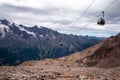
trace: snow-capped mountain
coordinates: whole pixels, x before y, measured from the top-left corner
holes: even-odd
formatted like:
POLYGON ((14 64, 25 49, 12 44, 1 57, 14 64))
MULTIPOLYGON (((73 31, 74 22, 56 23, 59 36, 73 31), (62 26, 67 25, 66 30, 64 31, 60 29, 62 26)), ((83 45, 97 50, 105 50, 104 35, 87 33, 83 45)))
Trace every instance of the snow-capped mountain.
MULTIPOLYGON (((15 34, 19 35, 24 38, 28 38, 32 37, 37 38, 41 37, 46 36, 48 35, 49 37, 49 34, 45 35, 47 33, 45 32, 42 33, 42 29, 43 30, 48 28, 43 27, 39 28, 41 27, 38 28, 37 26, 29 27, 27 27, 22 25, 18 25, 14 23, 11 23, 4 19, 5 20, 0 20, 0 35, 1 33, 0 37, 2 38, 6 36, 5 35, 9 34, 8 33, 12 35, 13 34, 14 35, 15 34)), ((52 34, 52 33, 51 31, 51 35, 55 36, 52 34)), ((50 30, 49 28, 48 30, 50 30)))
POLYGON ((12 23, 4 19, 5 20, 0 20, 0 65, 6 64, 7 65, 13 65, 18 64, 27 60, 35 60, 47 58, 56 58, 68 55, 74 52, 80 51, 94 45, 95 44, 103 40, 103 38, 91 37, 87 36, 83 36, 69 35, 58 33, 58 32, 51 29, 46 28, 41 26, 37 26, 29 27, 22 25, 18 25, 14 23, 12 23), (61 44, 62 44, 62 46, 58 45, 61 44))

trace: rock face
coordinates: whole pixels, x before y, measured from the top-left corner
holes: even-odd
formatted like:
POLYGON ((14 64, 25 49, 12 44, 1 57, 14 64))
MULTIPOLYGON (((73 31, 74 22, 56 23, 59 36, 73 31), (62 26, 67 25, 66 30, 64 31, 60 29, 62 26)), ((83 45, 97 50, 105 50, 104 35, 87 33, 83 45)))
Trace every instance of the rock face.
POLYGON ((45 28, 47 27, 37 26, 29 27, 22 25, 18 25, 14 23, 11 23, 5 19, 4 20, 0 20, 0 65, 16 65, 21 63, 25 61, 32 60, 39 60, 47 58, 56 58, 66 56, 70 54, 75 52, 80 51, 94 45, 103 40, 103 38, 92 37, 86 36, 82 36, 72 35, 62 34, 58 32, 51 29, 45 28), (59 46, 59 44, 62 44, 62 46, 59 46))
POLYGON ((96 63, 92 66, 94 66, 102 68, 108 68, 113 67, 120 66, 120 34, 116 35, 118 36, 111 37, 104 41, 102 46, 92 55, 87 58, 90 59, 90 60, 92 64, 92 61, 96 63))
POLYGON ((116 35, 118 36, 113 36, 96 45, 83 51, 79 53, 79 52, 72 55, 68 56, 65 58, 60 58, 64 60, 66 59, 67 60, 73 60, 79 63, 79 65, 89 67, 95 67, 104 68, 108 68, 120 66, 120 34, 116 35))

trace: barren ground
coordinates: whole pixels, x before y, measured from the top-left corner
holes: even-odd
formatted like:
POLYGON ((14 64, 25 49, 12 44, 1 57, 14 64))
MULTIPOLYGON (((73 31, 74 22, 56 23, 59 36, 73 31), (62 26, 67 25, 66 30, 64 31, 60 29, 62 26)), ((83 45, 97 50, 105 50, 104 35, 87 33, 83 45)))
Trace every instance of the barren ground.
POLYGON ((32 61, 26 62, 20 65, 15 67, 16 66, 7 67, 9 66, 1 66, 0 69, 0 80, 120 80, 120 67, 111 68, 107 69, 103 69, 91 67, 87 68, 88 67, 84 68, 86 67, 80 67, 78 63, 71 61, 66 61, 55 59, 44 59, 46 60, 38 61, 32 61))

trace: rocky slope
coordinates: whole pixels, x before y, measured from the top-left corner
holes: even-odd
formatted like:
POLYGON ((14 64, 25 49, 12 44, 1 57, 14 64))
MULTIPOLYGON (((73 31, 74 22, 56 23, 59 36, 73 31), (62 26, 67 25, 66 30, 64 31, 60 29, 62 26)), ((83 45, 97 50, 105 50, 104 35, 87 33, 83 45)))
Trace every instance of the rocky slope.
POLYGON ((87 68, 83 67, 80 67, 78 63, 71 61, 65 61, 54 59, 45 59, 47 60, 38 61, 34 61, 26 62, 20 65, 15 67, 16 66, 7 67, 9 66, 1 66, 0 69, 0 80, 119 80, 120 78, 120 67, 116 67, 107 69, 103 69, 91 67, 87 68))
POLYGON ((109 68, 113 67, 120 66, 120 32, 117 36, 113 36, 96 45, 81 52, 76 53, 66 57, 60 58, 62 60, 66 60, 77 61, 75 62, 79 63, 79 65, 89 67, 94 67, 105 68, 109 68))

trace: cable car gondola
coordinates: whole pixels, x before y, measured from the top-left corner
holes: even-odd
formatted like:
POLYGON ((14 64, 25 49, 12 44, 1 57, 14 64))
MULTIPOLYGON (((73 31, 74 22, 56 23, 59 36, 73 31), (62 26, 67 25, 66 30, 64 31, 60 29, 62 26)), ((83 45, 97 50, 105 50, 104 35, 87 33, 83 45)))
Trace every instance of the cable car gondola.
POLYGON ((63 45, 62 41, 60 44, 59 42, 59 46, 63 46, 63 45))
POLYGON ((97 22, 98 25, 104 26, 105 24, 104 13, 104 11, 102 11, 103 17, 99 18, 97 22))
POLYGON ((61 41, 57 44, 61 47, 65 46, 64 45, 64 34, 63 34, 61 36, 60 34, 60 39, 61 41))

